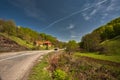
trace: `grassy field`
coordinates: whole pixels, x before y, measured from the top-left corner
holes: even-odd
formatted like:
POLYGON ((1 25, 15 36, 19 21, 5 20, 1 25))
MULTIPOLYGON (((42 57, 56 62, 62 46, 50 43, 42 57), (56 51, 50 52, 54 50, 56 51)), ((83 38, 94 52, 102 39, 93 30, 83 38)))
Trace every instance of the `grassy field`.
POLYGON ((120 56, 118 55, 107 56, 105 55, 100 55, 96 53, 76 53, 73 55, 78 56, 83 56, 90 57, 96 59, 105 60, 115 62, 120 63, 120 56))

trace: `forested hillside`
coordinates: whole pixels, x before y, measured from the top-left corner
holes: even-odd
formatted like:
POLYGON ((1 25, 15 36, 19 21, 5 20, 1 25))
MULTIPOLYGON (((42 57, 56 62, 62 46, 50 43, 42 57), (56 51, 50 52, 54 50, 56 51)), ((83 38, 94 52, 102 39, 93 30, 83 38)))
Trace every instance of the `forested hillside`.
POLYGON ((120 42, 120 37, 117 36, 120 36, 120 17, 118 18, 117 18, 111 21, 105 25, 102 26, 96 29, 92 32, 83 36, 81 41, 80 46, 82 48, 86 51, 92 52, 96 52, 96 51, 100 53, 111 54, 119 54, 120 46, 118 46, 120 42), (115 50, 111 52, 111 48, 113 50, 114 48, 112 47, 115 47, 115 50), (114 43, 116 44, 112 44, 112 42, 114 43), (115 53, 113 52, 117 52, 115 53))
POLYGON ((3 36, 8 37, 10 38, 8 39, 11 39, 15 41, 19 44, 28 48, 35 48, 34 43, 36 41, 49 41, 56 47, 62 47, 63 46, 63 42, 58 41, 57 38, 50 35, 48 35, 44 33, 37 32, 29 28, 20 26, 17 26, 13 20, 4 20, 0 19, 0 32, 3 36))

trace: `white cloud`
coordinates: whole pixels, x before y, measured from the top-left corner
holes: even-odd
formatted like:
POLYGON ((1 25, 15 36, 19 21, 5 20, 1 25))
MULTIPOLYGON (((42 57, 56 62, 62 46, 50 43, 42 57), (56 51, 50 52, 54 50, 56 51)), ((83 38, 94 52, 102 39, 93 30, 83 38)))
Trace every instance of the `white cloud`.
POLYGON ((93 14, 97 13, 97 9, 95 9, 89 14, 91 15, 95 15, 93 14))
POLYGON ((99 2, 95 5, 100 5, 108 1, 109 0, 104 0, 99 2))
POLYGON ((102 10, 103 8, 102 15, 103 13, 102 18, 102 23, 104 19, 106 19, 110 14, 111 16, 109 17, 113 18, 114 15, 118 15, 119 14, 118 11, 120 11, 120 4, 119 0, 110 0, 108 5, 103 6, 102 10))
POLYGON ((110 12, 111 11, 115 11, 120 10, 120 4, 119 0, 111 0, 111 1, 110 5, 106 8, 106 11, 110 12))
POLYGON ((105 19, 108 15, 113 15, 114 14, 115 15, 120 13, 113 13, 116 11, 120 11, 120 1, 118 0, 102 0, 100 1, 96 1, 92 3, 90 3, 90 2, 85 4, 85 9, 87 10, 83 12, 82 15, 85 20, 90 20, 91 18, 96 16, 96 14, 97 12, 100 16, 101 14, 101 19, 105 19), (106 4, 107 2, 107 6, 106 4), (90 7, 92 8, 89 8, 90 7))
POLYGON ((81 36, 79 35, 71 35, 70 38, 73 39, 77 39, 75 38, 80 39, 81 36))
POLYGON ((84 20, 89 20, 91 18, 88 16, 83 17, 86 19, 84 20))
POLYGON ((69 29, 74 29, 75 27, 75 25, 71 24, 66 28, 69 29))
POLYGON ((106 11, 110 11, 114 9, 114 4, 111 4, 111 5, 107 7, 106 11))
POLYGON ((78 36, 72 35, 71 34, 71 38, 76 38, 78 36))

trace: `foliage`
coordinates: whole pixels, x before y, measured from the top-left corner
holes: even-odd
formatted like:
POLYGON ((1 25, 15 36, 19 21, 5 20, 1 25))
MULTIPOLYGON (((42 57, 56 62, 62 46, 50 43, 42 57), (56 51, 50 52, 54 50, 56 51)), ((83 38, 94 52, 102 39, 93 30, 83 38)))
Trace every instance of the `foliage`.
MULTIPOLYGON (((15 22, 12 20, 0 20, 0 32, 9 36, 13 36, 18 38, 24 41, 29 44, 30 43, 34 43, 36 41, 49 41, 56 47, 64 48, 62 47, 64 47, 64 43, 60 41, 57 40, 57 38, 50 35, 48 35, 44 33, 40 33, 33 30, 29 28, 20 26, 16 26, 15 22)), ((17 41, 18 43, 20 42, 18 41, 17 41)), ((33 44, 32 44, 33 46, 35 45, 33 44)))
POLYGON ((109 39, 111 39, 119 35, 120 35, 120 17, 118 18, 117 18, 111 21, 105 25, 102 26, 94 30, 93 32, 98 32, 96 33, 100 34, 100 36, 102 40, 103 41, 109 39))
POLYGON ((49 70, 52 72, 54 72, 56 69, 58 65, 58 59, 59 59, 58 55, 53 55, 49 57, 48 56, 48 60, 50 67, 49 65, 49 70))
MULTIPOLYGON (((115 38, 115 37, 120 35, 120 17, 118 18, 117 18, 111 21, 105 25, 102 26, 96 29, 92 32, 82 37, 81 43, 80 44, 80 48, 81 48, 89 52, 89 51, 93 51, 91 52, 96 51, 97 51, 105 53, 110 53, 110 52, 112 49, 113 51, 112 46, 111 46, 103 45, 105 46, 101 45, 101 43, 111 39, 115 38)), ((109 43, 107 44, 109 45, 109 43)))
POLYGON ((88 51, 97 51, 99 49, 100 39, 99 35, 96 33, 90 33, 92 34, 88 34, 83 37, 81 43, 82 41, 82 45, 81 46, 88 51))
POLYGON ((72 40, 70 41, 66 44, 66 52, 70 54, 71 53, 75 52, 77 50, 78 46, 79 45, 75 42, 77 41, 72 40))
POLYGON ((62 70, 61 69, 57 69, 53 72, 54 80, 69 80, 67 78, 67 74, 62 70))
MULTIPOLYGON (((58 54, 59 57, 56 65, 57 65, 55 70, 52 72, 53 76, 53 80, 64 80, 68 79, 66 80, 108 80, 106 79, 111 80, 118 80, 120 77, 119 75, 120 71, 119 67, 116 67, 115 63, 107 61, 106 61, 95 59, 90 58, 79 55, 81 54, 79 53, 72 54, 70 57, 68 54, 61 53, 63 54, 58 54), (63 79, 65 77, 66 75, 66 79, 65 79, 63 79), (64 77, 62 78, 60 77, 64 77)), ((113 58, 111 57, 113 56, 109 57, 107 58, 113 58)), ((117 56, 116 57, 119 59, 117 56)))

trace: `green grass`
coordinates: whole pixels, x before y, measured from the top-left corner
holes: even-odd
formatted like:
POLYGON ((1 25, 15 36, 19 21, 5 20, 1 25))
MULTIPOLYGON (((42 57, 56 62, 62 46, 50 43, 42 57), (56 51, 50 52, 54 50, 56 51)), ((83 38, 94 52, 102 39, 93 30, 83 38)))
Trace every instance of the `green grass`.
POLYGON ((120 36, 118 36, 110 40, 107 40, 101 43, 101 45, 105 47, 107 50, 107 54, 110 55, 108 54, 112 55, 110 54, 115 55, 120 55, 120 36))
POLYGON ((14 36, 11 36, 10 39, 16 42, 20 45, 24 46, 31 49, 35 46, 32 45, 32 43, 27 43, 26 41, 14 36))
POLYGON ((9 36, 6 34, 0 33, 0 35, 4 35, 3 36, 12 40, 19 44, 19 45, 24 46, 30 49, 34 48, 33 44, 31 43, 27 43, 26 41, 14 36, 9 36))
POLYGON ((110 56, 104 55, 100 55, 96 53, 75 53, 74 56, 83 56, 90 57, 96 59, 105 60, 115 62, 120 63, 120 56, 114 55, 110 56))
POLYGON ((36 66, 33 67, 33 68, 30 75, 29 76, 28 80, 52 80, 50 74, 46 68, 47 66, 48 68, 49 63, 48 65, 47 59, 48 55, 51 55, 49 54, 45 56, 44 57, 36 66))

